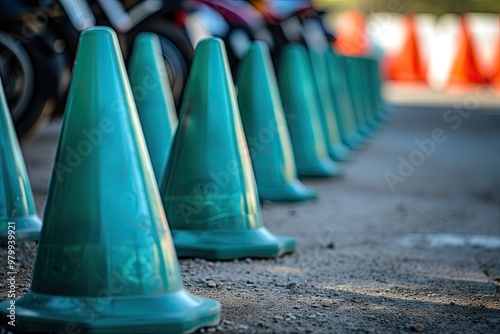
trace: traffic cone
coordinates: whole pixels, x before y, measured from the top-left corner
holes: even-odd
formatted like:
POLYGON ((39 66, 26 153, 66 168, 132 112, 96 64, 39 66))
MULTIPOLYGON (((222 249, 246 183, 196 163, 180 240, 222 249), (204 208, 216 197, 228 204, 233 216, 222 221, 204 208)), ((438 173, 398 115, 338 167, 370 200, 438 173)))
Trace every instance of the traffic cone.
POLYGON ((472 45, 471 36, 468 30, 466 17, 462 15, 459 21, 459 25, 457 49, 448 80, 447 87, 449 89, 460 89, 470 85, 487 83, 489 81, 480 73, 472 45))
POLYGON ((337 54, 331 49, 328 51, 328 72, 330 77, 330 81, 335 104, 335 110, 339 126, 342 142, 352 149, 358 149, 364 141, 363 137, 357 132, 356 120, 347 82, 347 77, 345 65, 345 57, 337 54))
POLYGON ((367 124, 367 117, 363 105, 363 87, 366 83, 362 81, 361 72, 361 64, 358 57, 346 56, 345 59, 347 78, 351 101, 354 111, 358 133, 366 139, 372 135, 372 131, 367 124))
POLYGON ((323 127, 323 132, 325 136, 325 141, 328 153, 331 158, 337 161, 348 161, 350 152, 349 148, 342 143, 339 131, 339 126, 336 116, 331 92, 331 88, 328 70, 328 57, 327 53, 330 46, 324 37, 324 33, 319 26, 319 32, 314 25, 317 22, 312 21, 305 23, 306 35, 311 37, 306 39, 316 88, 316 96, 318 103, 320 114, 320 120, 323 127))
POLYGON ((23 158, 12 122, 10 113, 1 81, 0 82, 0 177, 2 181, 0 185, 0 243, 12 245, 23 241, 32 240, 38 240, 39 234, 42 227, 42 223, 36 213, 36 209, 30 184, 23 158))
POLYGON ((289 44, 283 48, 279 66, 278 80, 284 109, 290 134, 299 176, 327 177, 341 174, 338 166, 328 155, 323 129, 321 124, 319 107, 316 100, 315 84, 313 80, 311 67, 305 48, 298 44, 289 44))
POLYGON ((238 90, 238 99, 241 118, 247 141, 260 197, 262 200, 277 201, 301 201, 316 198, 316 194, 297 179, 297 173, 290 139, 284 115, 275 75, 268 48, 264 42, 256 41, 252 46, 239 67, 237 84, 238 90))
MULTIPOLYGON (((15 332, 73 332, 109 334, 116 333, 183 333, 194 331, 200 327, 218 324, 221 306, 216 301, 192 295, 183 288, 178 264, 150 162, 116 36, 110 28, 95 27, 84 31, 81 35, 53 171, 48 191, 44 220, 35 266, 31 289, 26 295, 15 301, 15 332)), ((2 322, 10 321, 6 316, 13 302, 6 301, 1 304, 2 322)))
POLYGON ((165 170, 169 154, 171 144, 178 122, 168 76, 162 54, 159 39, 154 33, 141 33, 136 37, 128 69, 130 81, 142 128, 157 182, 160 186, 162 176, 165 170))
POLYGON ((355 10, 349 10, 340 15, 336 29, 336 40, 334 46, 338 52, 344 55, 362 55, 367 53, 370 49, 369 41, 366 29, 366 18, 364 14, 355 10))
POLYGON ((177 252, 180 257, 198 257, 221 260, 249 257, 274 257, 295 250, 295 239, 275 236, 264 227, 253 171, 240 118, 234 87, 223 42, 218 38, 207 38, 198 43, 195 53, 180 112, 179 126, 175 136, 161 191, 164 208, 168 218, 177 252))
POLYGON ((497 67, 492 76, 490 80, 490 81, 492 85, 495 89, 500 91, 500 15, 499 18, 499 25, 498 29, 497 40, 496 55, 494 59, 495 59, 497 67))
POLYGON ((389 78, 390 79, 402 81, 415 81, 426 82, 426 77, 425 70, 421 60, 419 47, 415 23, 415 19, 413 14, 407 14, 403 16, 403 23, 402 21, 403 28, 406 33, 402 46, 396 53, 389 56, 387 62, 389 78))
POLYGON ((381 122, 386 121, 390 119, 396 110, 390 105, 387 102, 383 97, 382 88, 383 84, 380 67, 380 59, 373 59, 370 67, 371 71, 371 75, 374 89, 374 97, 376 108, 377 121, 381 122))
POLYGON ((371 79, 370 62, 371 59, 367 56, 361 56, 357 58, 360 63, 360 79, 363 85, 361 85, 363 98, 361 100, 363 104, 364 113, 366 116, 366 124, 374 131, 380 128, 375 112, 375 107, 372 102, 372 96, 373 84, 371 79))
POLYGON ((367 79, 370 88, 369 91, 370 106, 373 112, 374 118, 379 124, 388 120, 384 114, 384 107, 381 98, 379 90, 379 86, 380 86, 378 73, 379 71, 379 64, 377 59, 373 58, 366 58, 367 66, 367 79))

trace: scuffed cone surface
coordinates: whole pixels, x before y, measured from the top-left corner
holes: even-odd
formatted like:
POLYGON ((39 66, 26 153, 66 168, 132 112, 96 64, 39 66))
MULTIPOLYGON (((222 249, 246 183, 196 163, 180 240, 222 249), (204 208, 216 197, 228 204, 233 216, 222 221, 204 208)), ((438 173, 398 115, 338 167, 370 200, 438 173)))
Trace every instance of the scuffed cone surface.
POLYGON ((179 126, 174 140, 162 190, 163 203, 171 228, 192 230, 203 229, 230 229, 249 230, 262 226, 262 220, 254 176, 242 127, 233 83, 228 68, 223 42, 215 38, 208 38, 198 44, 184 95, 180 116, 179 126))
MULTIPOLYGON (((78 269, 82 267, 97 265, 104 278, 114 270, 121 270, 124 263, 137 260, 135 252, 137 248, 147 251, 143 256, 154 259, 158 268, 165 261, 166 265, 176 268, 177 264, 168 241, 164 236, 168 232, 147 152, 121 55, 116 48, 114 34, 109 29, 89 29, 82 36, 59 140, 54 169, 49 186, 44 219, 48 222, 43 230, 34 275, 33 291, 42 293, 64 295, 92 295, 107 287, 108 279, 96 279, 94 272, 78 269), (59 269, 51 262, 58 261, 60 256, 67 256, 70 262, 74 258, 75 263, 59 269), (160 248, 156 248, 151 237, 145 234, 149 231, 157 235, 160 248), (74 275, 76 281, 66 279, 74 275), (81 255, 90 263, 82 261, 81 255), (112 249, 112 256, 106 256, 112 249)), ((156 273, 155 284, 129 285, 129 292, 144 293, 148 290, 158 293, 181 287, 180 276, 168 277, 163 273, 156 273)))
POLYGON ((295 239, 275 236, 263 226, 262 218, 253 171, 240 118, 236 97, 223 42, 217 38, 209 38, 200 42, 196 50, 182 105, 179 126, 174 140, 162 190, 162 199, 172 232, 177 253, 181 257, 200 257, 210 259, 224 260, 248 257, 274 257, 295 250, 295 239))
MULTIPOLYGON (((115 33, 110 28, 96 27, 85 31, 81 37, 57 151, 54 169, 49 187, 42 231, 35 266, 31 290, 16 302, 16 332, 63 332, 71 325, 72 330, 95 334, 149 333, 184 333, 194 331, 200 327, 218 324, 221 306, 212 300, 192 295, 183 288, 175 252, 170 235, 126 74, 115 33)), ((5 314, 9 301, 0 304, 0 311, 5 314)), ((5 322, 3 314, 0 321, 5 322)))

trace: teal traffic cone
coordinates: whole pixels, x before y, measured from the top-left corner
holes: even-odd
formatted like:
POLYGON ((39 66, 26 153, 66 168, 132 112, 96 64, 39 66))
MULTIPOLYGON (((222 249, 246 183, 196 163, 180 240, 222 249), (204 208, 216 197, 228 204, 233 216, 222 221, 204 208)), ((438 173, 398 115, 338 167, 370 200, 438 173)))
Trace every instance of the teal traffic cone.
POLYGON ((372 70, 372 65, 373 59, 370 57, 363 57, 364 65, 364 79, 367 83, 366 89, 368 110, 371 112, 371 119, 372 125, 376 127, 376 128, 380 128, 381 124, 381 121, 379 117, 374 93, 375 89, 372 70))
POLYGON ((141 124, 157 183, 159 186, 166 167, 171 144, 178 122, 170 85, 161 49, 159 38, 154 33, 141 33, 136 37, 128 69, 130 81, 141 124))
POLYGON ((163 203, 177 252, 180 257, 198 257, 221 260, 249 257, 274 257, 295 250, 295 239, 275 236, 264 227, 253 171, 240 118, 236 97, 223 42, 217 38, 208 38, 200 42, 196 49, 184 95, 180 113, 179 126, 176 133, 161 190, 163 203))
POLYGON ((238 90, 238 99, 242 122, 248 145, 257 184, 259 196, 262 200, 277 201, 301 201, 316 198, 316 193, 306 187, 298 178, 290 139, 284 115, 275 75, 268 48, 265 43, 257 41, 252 46, 239 67, 237 84, 238 90))
POLYGON ((377 95, 377 79, 375 71, 379 70, 378 69, 378 64, 376 59, 371 58, 367 58, 368 75, 368 79, 370 83, 370 102, 373 109, 375 118, 381 125, 385 120, 382 109, 381 105, 379 105, 379 101, 377 95))
POLYGON ((380 59, 375 58, 370 61, 371 76, 373 84, 374 89, 373 93, 376 107, 376 113, 378 118, 380 122, 386 121, 391 118, 394 112, 394 108, 385 101, 382 96, 382 79, 380 73, 380 59))
POLYGON ((365 116, 365 121, 367 126, 374 132, 380 128, 380 126, 376 118, 375 109, 371 102, 371 95, 372 83, 370 79, 369 72, 369 58, 365 56, 358 56, 357 61, 359 64, 359 81, 363 84, 360 87, 362 93, 362 97, 361 101, 362 103, 365 116))
POLYGON ((357 57, 349 56, 344 56, 349 90, 356 120, 357 130, 363 137, 368 138, 373 134, 373 130, 367 125, 367 115, 364 106, 364 99, 366 99, 363 92, 363 88, 366 83, 361 81, 362 77, 361 71, 362 69, 361 63, 357 57))
POLYGON ((183 288, 179 267, 148 155, 116 35, 109 27, 94 27, 83 32, 80 40, 54 166, 48 192, 43 226, 36 259, 31 289, 26 295, 15 301, 15 327, 7 326, 10 301, 2 302, 0 309, 3 325, 18 332, 62 332, 102 334, 123 333, 184 333, 194 331, 200 327, 218 324, 221 306, 216 301, 192 295, 183 288))
POLYGON ((340 136, 338 123, 336 117, 332 98, 331 89, 328 71, 327 56, 326 51, 318 50, 312 46, 308 48, 317 90, 318 105, 319 105, 321 120, 323 127, 327 149, 330 157, 337 161, 349 161, 350 150, 342 141, 340 136))
POLYGON ((347 82, 347 76, 343 56, 337 55, 332 48, 329 48, 328 53, 328 72, 330 76, 330 81, 335 104, 335 110, 339 126, 340 134, 343 143, 352 149, 358 149, 364 142, 363 137, 358 133, 354 111, 347 82))
POLYGON ((341 174, 339 167, 328 155, 323 128, 321 123, 319 107, 316 100, 315 84, 313 80, 311 67, 307 52, 304 47, 298 44, 289 44, 283 48, 279 66, 278 81, 284 110, 291 138, 297 168, 299 176, 327 177, 341 174))
POLYGON ((0 243, 12 245, 23 241, 32 240, 37 240, 42 227, 42 223, 36 213, 36 209, 28 176, 21 151, 14 128, 2 84, 0 80, 0 178, 1 182, 0 187, 0 243))

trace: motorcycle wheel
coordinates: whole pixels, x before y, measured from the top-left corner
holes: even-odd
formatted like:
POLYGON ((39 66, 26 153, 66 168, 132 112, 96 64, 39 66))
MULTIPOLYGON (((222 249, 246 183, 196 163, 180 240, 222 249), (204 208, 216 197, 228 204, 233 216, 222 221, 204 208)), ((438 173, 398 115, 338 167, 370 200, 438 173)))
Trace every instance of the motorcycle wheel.
POLYGON ((20 139, 25 139, 34 135, 49 121, 61 94, 61 84, 64 71, 60 54, 54 51, 52 43, 57 39, 46 30, 28 37, 22 35, 22 25, 12 25, 8 31, 0 31, 0 73, 3 82, 5 93, 17 134, 20 139))
POLYGON ((166 67, 173 95, 174 101, 178 111, 181 105, 183 92, 187 79, 191 62, 194 52, 193 47, 189 39, 182 29, 163 18, 159 17, 151 17, 142 22, 133 29, 129 34, 128 44, 132 45, 135 38, 140 32, 151 32, 157 34, 159 38, 166 67))

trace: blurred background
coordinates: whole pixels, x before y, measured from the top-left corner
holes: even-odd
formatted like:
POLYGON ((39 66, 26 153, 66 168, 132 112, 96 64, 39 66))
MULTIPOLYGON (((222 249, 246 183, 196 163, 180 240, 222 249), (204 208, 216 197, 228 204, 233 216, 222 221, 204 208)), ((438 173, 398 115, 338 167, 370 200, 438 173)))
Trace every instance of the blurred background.
POLYGON ((380 0, 247 0, 187 0, 183 1, 161 0, 38 0, 11 0, 0 2, 0 73, 18 135, 23 139, 33 138, 51 119, 63 113, 70 75, 80 32, 94 25, 109 25, 118 32, 124 56, 127 61, 136 35, 146 30, 160 35, 163 53, 176 105, 179 107, 195 46, 200 39, 209 36, 218 36, 224 39, 233 72, 253 40, 264 40, 270 47, 274 62, 278 61, 281 48, 289 42, 305 43, 304 23, 313 20, 321 24, 320 37, 314 39, 314 43, 332 43, 336 52, 353 56, 368 55, 379 59, 382 77, 388 80, 384 91, 389 101, 403 103, 449 103, 448 94, 473 92, 477 85, 497 93, 500 86, 500 2, 484 0, 442 0, 438 1, 380 0))

